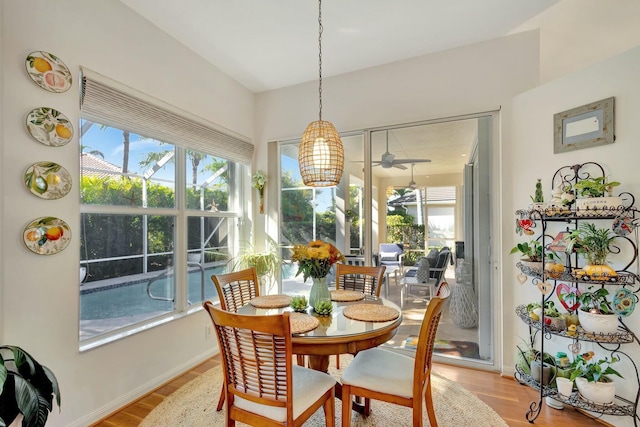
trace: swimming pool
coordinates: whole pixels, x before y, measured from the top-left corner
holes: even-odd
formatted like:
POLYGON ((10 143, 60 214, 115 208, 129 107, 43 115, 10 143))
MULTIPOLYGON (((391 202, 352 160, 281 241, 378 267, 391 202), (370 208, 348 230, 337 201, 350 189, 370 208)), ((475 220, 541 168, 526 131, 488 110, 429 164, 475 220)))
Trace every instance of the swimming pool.
MULTIPOLYGON (((107 286, 81 290, 80 299, 80 321, 100 320, 136 316, 148 313, 159 313, 173 311, 173 301, 153 300, 147 293, 147 284, 161 273, 157 273, 153 276, 124 283, 112 284, 107 286)), ((192 304, 202 301, 201 293, 202 273, 196 269, 188 274, 188 299, 192 304)), ((173 274, 153 281, 152 291, 154 295, 173 299, 174 279, 173 274)), ((205 299, 217 299, 217 293, 210 275, 224 272, 224 267, 219 266, 204 269, 204 281, 205 299)))

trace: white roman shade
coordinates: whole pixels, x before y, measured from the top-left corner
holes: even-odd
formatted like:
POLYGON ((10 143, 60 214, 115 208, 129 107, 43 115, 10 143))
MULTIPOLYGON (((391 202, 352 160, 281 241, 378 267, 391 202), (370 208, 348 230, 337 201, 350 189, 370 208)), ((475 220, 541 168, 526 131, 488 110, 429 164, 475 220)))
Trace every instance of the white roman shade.
POLYGON ((81 114, 83 118, 161 141, 174 144, 236 162, 247 164, 251 164, 254 148, 248 138, 203 119, 99 74, 82 66, 82 83, 81 114))

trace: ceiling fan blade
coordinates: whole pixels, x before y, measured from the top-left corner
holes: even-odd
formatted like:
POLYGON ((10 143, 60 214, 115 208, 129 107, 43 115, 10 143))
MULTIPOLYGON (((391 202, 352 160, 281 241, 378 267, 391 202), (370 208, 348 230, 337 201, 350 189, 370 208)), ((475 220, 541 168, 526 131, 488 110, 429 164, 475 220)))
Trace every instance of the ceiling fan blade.
POLYGON ((407 167, 400 163, 394 163, 393 167, 398 169, 405 170, 407 169, 407 167))
POLYGON ((429 159, 395 159, 394 162, 394 164, 406 163, 420 163, 431 162, 431 160, 429 159))

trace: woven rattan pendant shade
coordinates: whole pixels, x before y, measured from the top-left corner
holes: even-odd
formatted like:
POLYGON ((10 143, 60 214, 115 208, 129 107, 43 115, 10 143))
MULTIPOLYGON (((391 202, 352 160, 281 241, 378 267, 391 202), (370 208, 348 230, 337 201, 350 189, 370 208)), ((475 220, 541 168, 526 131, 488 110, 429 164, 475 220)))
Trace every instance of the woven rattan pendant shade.
POLYGON ((318 120, 313 122, 308 125, 302 136, 302 141, 299 148, 298 161, 300 171, 304 184, 308 186, 319 187, 336 186, 340 181, 342 176, 344 164, 344 152, 341 140, 338 133, 333 125, 327 121, 318 120))

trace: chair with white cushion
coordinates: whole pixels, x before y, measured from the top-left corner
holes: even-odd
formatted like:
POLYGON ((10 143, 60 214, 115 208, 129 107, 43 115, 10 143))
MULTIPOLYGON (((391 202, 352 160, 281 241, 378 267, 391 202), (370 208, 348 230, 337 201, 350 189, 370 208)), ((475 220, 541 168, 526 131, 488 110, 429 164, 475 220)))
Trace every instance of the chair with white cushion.
MULTIPOLYGON (((255 267, 251 267, 246 269, 223 274, 215 274, 210 277, 215 285, 219 297, 221 309, 236 313, 240 307, 247 304, 249 300, 259 295, 259 283, 255 267)), ((225 394, 224 389, 221 391, 217 407, 217 411, 222 410, 224 404, 225 394)))
POLYGON ((203 305, 209 314, 216 329, 223 366, 226 398, 226 426, 233 426, 238 422, 256 426, 300 426, 322 406, 325 412, 326 426, 335 427, 335 379, 326 373, 294 365, 292 361, 292 346, 289 314, 255 316, 233 313, 216 308, 209 300, 203 305))
MULTIPOLYGON (((370 400, 379 400, 412 408, 413 426, 423 427, 423 397, 431 427, 438 427, 434 410, 430 379, 432 363, 432 356, 436 334, 446 296, 432 298, 428 305, 420 330, 415 358, 378 347, 359 352, 348 367, 346 367, 341 377, 343 402, 350 402, 353 396, 365 397, 365 416, 370 412, 370 400)), ((352 410, 350 405, 343 404, 342 427, 351 426, 352 410)))

